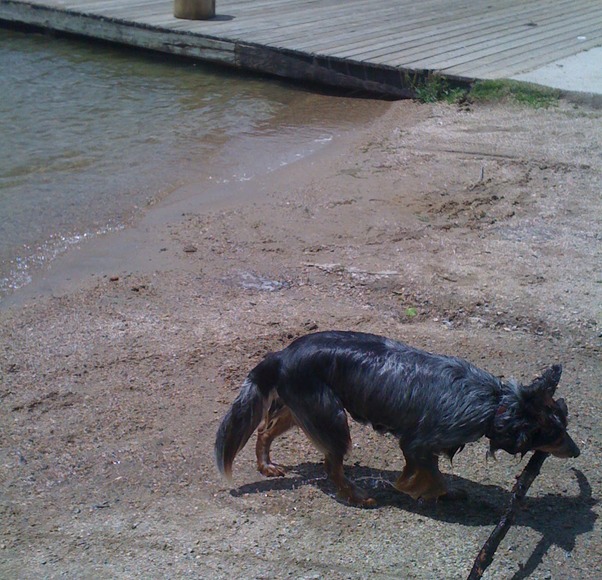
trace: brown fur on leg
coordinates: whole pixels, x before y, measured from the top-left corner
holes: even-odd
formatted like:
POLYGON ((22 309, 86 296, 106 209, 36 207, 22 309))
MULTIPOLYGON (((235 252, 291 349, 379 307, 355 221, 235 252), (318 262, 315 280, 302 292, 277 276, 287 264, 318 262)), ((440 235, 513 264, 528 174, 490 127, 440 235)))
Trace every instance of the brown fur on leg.
POLYGON ((351 504, 363 507, 373 507, 377 504, 374 499, 366 496, 365 492, 356 486, 349 480, 344 475, 343 461, 327 454, 324 461, 326 471, 329 477, 333 482, 337 490, 337 497, 351 504))
POLYGON ((272 462, 270 458, 270 447, 275 438, 292 428, 296 423, 291 413, 289 408, 280 404, 272 406, 266 413, 265 417, 258 429, 258 433, 256 445, 257 466, 260 473, 268 477, 280 477, 285 475, 284 468, 272 462))
POLYGON ((414 499, 436 499, 446 494, 447 490, 443 476, 438 468, 438 457, 434 455, 429 459, 418 461, 409 457, 404 453, 406 464, 400 476, 396 481, 394 485, 396 489, 411 496, 414 499))

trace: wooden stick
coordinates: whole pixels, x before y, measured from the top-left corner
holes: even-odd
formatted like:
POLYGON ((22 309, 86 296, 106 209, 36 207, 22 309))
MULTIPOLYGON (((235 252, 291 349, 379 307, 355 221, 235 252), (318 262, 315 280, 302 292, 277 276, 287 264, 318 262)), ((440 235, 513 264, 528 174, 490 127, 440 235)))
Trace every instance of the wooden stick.
POLYGON ((494 559, 495 552, 514 521, 518 507, 524 498, 528 490, 535 479, 539 474, 542 466, 549 454, 541 451, 535 451, 522 472, 516 479, 516 482, 512 490, 512 495, 508 506, 499 522, 481 549, 475 561, 467 580, 480 580, 484 572, 494 559))

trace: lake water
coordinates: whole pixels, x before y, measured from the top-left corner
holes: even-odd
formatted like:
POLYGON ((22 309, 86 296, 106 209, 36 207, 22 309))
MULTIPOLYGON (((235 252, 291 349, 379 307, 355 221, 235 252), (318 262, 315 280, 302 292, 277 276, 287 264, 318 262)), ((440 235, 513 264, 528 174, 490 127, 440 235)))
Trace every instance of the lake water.
POLYGON ((157 55, 142 53, 105 45, 0 29, 0 297, 27 284, 35 273, 79 241, 120 229, 151 205, 201 175, 225 182, 251 180, 257 173, 268 172, 321 148, 339 132, 371 114, 370 102, 315 94, 280 82, 157 55))

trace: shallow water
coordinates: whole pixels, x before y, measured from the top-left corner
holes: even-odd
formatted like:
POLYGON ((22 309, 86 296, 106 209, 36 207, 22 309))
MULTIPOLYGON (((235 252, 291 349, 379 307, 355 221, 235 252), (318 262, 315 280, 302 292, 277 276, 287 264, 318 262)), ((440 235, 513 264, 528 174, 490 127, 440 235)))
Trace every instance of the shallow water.
POLYGON ((370 106, 357 102, 349 107, 350 100, 319 95, 272 80, 184 61, 97 44, 0 29, 0 137, 0 296, 28 284, 34 273, 81 240, 119 229, 150 205, 201 175, 217 182, 244 181, 298 159, 329 142, 337 131, 367 114, 370 106))

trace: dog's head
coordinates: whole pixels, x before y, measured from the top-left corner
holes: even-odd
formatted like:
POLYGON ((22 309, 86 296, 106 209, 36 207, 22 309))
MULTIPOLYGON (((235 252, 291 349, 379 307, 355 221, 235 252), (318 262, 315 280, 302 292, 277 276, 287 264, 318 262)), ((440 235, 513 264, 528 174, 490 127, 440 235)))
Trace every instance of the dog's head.
POLYGON ((563 399, 554 400, 553 396, 563 371, 561 365, 554 365, 529 385, 516 387, 503 397, 494 417, 491 431, 489 435, 492 451, 502 449, 512 454, 520 453, 523 455, 529 451, 538 450, 563 458, 579 456, 580 450, 566 431, 568 410, 563 399))

